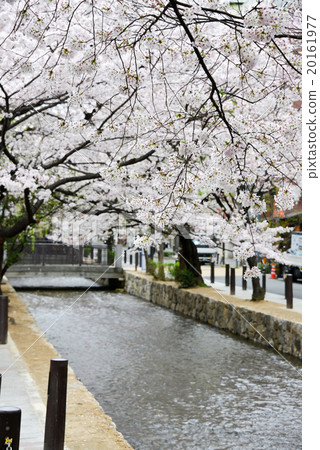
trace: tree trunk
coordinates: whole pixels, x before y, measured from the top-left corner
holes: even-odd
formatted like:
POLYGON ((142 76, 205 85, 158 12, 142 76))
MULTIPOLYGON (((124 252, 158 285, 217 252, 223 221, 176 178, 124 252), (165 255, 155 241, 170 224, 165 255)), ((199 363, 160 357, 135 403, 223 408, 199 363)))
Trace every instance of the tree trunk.
POLYGON ((151 246, 150 249, 150 257, 149 255, 150 260, 153 260, 154 259, 154 255, 156 250, 155 247, 151 246))
POLYGON ((179 258, 180 269, 186 269, 190 270, 193 274, 197 285, 204 284, 204 282, 201 273, 201 268, 196 246, 195 245, 191 238, 187 238, 179 234, 180 247, 179 258))
POLYGON ((0 296, 2 293, 1 287, 2 275, 3 267, 4 249, 4 238, 1 237, 0 240, 0 296))
POLYGON ((149 261, 149 257, 148 250, 146 249, 144 249, 144 252, 146 264, 146 272, 149 273, 150 273, 150 269, 149 265, 150 265, 149 261))
MULTIPOLYGON (((264 300, 265 296, 265 291, 260 285, 260 279, 258 278, 252 278, 252 287, 253 291, 251 300, 253 301, 264 300)), ((254 266, 258 265, 257 264, 257 260, 256 256, 254 256, 247 259, 250 269, 254 266)))
POLYGON ((158 279, 163 281, 165 280, 164 263, 164 246, 162 242, 159 247, 158 256, 158 279))

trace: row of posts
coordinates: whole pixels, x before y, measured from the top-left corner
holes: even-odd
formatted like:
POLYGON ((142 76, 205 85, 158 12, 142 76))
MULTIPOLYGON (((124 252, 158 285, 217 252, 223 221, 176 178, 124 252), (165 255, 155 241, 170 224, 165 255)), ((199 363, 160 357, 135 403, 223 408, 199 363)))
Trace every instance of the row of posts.
MULTIPOLYGON (((46 414, 43 450, 64 450, 66 410, 67 386, 68 359, 51 359, 49 376, 46 414)), ((21 408, 10 406, 0 406, 0 449, 4 449, 19 450, 20 440, 21 419, 22 413, 21 408)), ((1 385, 2 377, 0 373, 0 395, 1 393, 1 385)))
MULTIPOLYGON (((230 295, 235 295, 236 286, 236 282, 235 269, 228 264, 225 264, 225 286, 230 286, 230 295)), ((286 305, 288 309, 293 309, 293 278, 292 274, 287 274, 285 280, 285 293, 286 305)), ((210 268, 210 282, 213 283, 215 282, 215 263, 211 261, 210 268)), ((246 273, 247 267, 242 265, 242 290, 247 290, 247 282, 244 277, 245 271, 246 273)), ((266 273, 262 273, 262 287, 266 292, 266 273)))
MULTIPOLYGON (((45 427, 44 442, 44 450, 63 450, 64 446, 66 407, 67 383, 68 360, 64 359, 51 359, 49 376, 45 427)), ((21 409, 14 406, 0 406, 0 449, 4 449, 19 450, 21 419, 21 409)), ((0 344, 7 344, 8 326, 8 296, 0 295, 0 344)), ((0 373, 0 396, 1 394, 2 375, 0 373)))
MULTIPOLYGON (((227 287, 230 286, 230 295, 235 295, 236 287, 235 268, 233 267, 230 268, 230 264, 225 264, 225 284, 227 287)), ((293 278, 292 274, 286 274, 285 283, 285 293, 286 305, 288 309, 293 309, 293 285, 292 287, 293 278)), ((135 252, 134 257, 135 271, 138 267, 142 267, 142 258, 141 251, 135 252)), ((211 262, 210 267, 210 282, 213 283, 215 282, 215 262, 211 262)), ((247 268, 244 264, 242 267, 242 290, 247 290, 247 282, 244 276, 247 268)), ((262 274, 262 287, 266 292, 266 274, 264 271, 262 274)), ((133 263, 133 256, 131 252, 129 255, 129 262, 131 266, 133 263)), ((127 263, 127 252, 125 249, 124 254, 124 263, 127 263)))

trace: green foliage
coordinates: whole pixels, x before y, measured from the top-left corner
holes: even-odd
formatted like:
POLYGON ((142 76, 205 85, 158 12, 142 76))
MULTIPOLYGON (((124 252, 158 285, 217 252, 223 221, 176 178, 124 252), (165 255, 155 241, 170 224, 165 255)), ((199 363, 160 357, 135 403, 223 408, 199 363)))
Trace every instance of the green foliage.
POLYGON ((259 262, 258 267, 262 273, 271 273, 271 265, 270 263, 264 264, 265 263, 260 263, 259 262))
MULTIPOLYGON (((258 264, 258 268, 260 269, 262 273, 270 274, 271 272, 272 267, 272 263, 270 262, 265 263, 267 264, 260 263, 258 264)), ((277 273, 281 272, 280 271, 281 264, 275 262, 275 268, 277 273)))
POLYGON ((171 277, 172 277, 176 282, 179 275, 180 270, 180 266, 179 262, 175 262, 177 263, 171 263, 167 264, 168 271, 171 277))
POLYGON ((186 268, 181 270, 179 262, 176 263, 168 264, 168 269, 169 273, 175 281, 179 283, 179 287, 181 288, 185 288, 194 287, 196 284, 196 278, 192 271, 186 268))
POLYGON ((166 257, 175 256, 175 252, 174 252, 170 250, 165 250, 164 252, 164 256, 166 257))
POLYGON ((147 269, 147 273, 151 274, 154 278, 158 280, 163 281, 165 280, 165 275, 164 264, 159 262, 156 262, 152 260, 149 260, 147 269))
POLYGON ((19 261, 21 258, 23 250, 29 236, 27 231, 26 231, 16 236, 11 238, 7 238, 5 242, 4 247, 6 251, 6 257, 4 266, 2 270, 2 275, 4 275, 8 268, 19 261))
POLYGON ((146 270, 147 272, 148 273, 154 277, 156 277, 155 276, 157 269, 157 263, 155 261, 151 260, 149 260, 147 264, 146 270))
POLYGON ((107 257, 108 265, 110 265, 114 263, 115 255, 115 251, 111 250, 108 249, 107 252, 107 257))

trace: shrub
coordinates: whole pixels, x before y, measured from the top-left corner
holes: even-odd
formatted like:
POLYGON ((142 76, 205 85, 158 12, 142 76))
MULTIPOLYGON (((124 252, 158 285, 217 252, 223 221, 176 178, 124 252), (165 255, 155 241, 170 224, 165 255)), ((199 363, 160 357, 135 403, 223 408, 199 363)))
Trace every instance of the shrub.
POLYGON ((168 271, 171 277, 172 277, 176 282, 179 275, 180 270, 180 266, 179 262, 175 263, 171 263, 167 264, 168 271))
POLYGON ((114 263, 115 255, 115 251, 109 250, 108 248, 107 253, 107 260, 109 265, 113 264, 114 263))
POLYGON ((152 260, 149 260, 147 269, 147 273, 151 274, 155 279, 163 281, 165 280, 165 277, 164 264, 160 263, 161 262, 156 262, 152 260))
POLYGON ((180 266, 178 261, 177 263, 173 264, 173 263, 168 265, 168 270, 170 274, 176 282, 180 283, 179 286, 181 288, 187 288, 192 287, 196 285, 196 280, 195 276, 192 271, 186 268, 184 269, 180 269, 180 266))
POLYGON ((164 252, 164 256, 166 257, 175 256, 175 252, 174 252, 171 250, 165 250, 164 252))
POLYGON ((180 270, 180 276, 179 274, 180 283, 181 283, 179 287, 182 288, 187 288, 192 287, 196 285, 196 280, 195 276, 192 271, 186 268, 187 269, 184 269, 180 270))

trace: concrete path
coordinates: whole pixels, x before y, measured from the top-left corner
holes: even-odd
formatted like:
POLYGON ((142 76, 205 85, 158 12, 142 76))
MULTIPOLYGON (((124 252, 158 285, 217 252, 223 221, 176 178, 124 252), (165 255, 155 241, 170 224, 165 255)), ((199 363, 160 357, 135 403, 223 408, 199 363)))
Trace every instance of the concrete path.
MULTIPOLYGON (((224 282, 215 282, 214 284, 210 283, 210 267, 205 265, 202 269, 204 280, 207 285, 211 286, 216 289, 225 294, 230 295, 230 286, 226 287, 224 282)), ((242 287, 236 285, 235 292, 235 297, 242 299, 251 299, 252 294, 251 281, 248 281, 246 290, 242 290, 242 287)), ((284 295, 277 294, 271 293, 267 290, 265 298, 266 302, 267 301, 278 303, 286 307, 286 300, 284 295)), ((302 313, 302 299, 293 298, 293 311, 296 311, 302 313)), ((225 275, 225 268, 221 267, 216 267, 215 272, 215 276, 220 276, 225 275)), ((242 268, 236 268, 236 276, 242 276, 242 268)))
POLYGON ((42 401, 35 385, 27 370, 25 365, 21 359, 17 359, 19 354, 12 339, 8 336, 8 343, 4 345, 0 345, 0 372, 2 375, 2 383, 0 397, 0 406, 8 406, 20 408, 22 412, 21 421, 20 446, 20 450, 43 450, 45 415, 45 406, 42 401))
MULTIPOLYGON (((225 294, 230 295, 230 286, 226 287, 224 283, 219 282, 215 282, 214 284, 210 283, 210 277, 204 277, 205 283, 209 286, 211 286, 219 291, 222 295, 225 294)), ((269 293, 267 291, 265 299, 267 301, 278 303, 286 307, 286 300, 283 296, 275 294, 269 293)), ((252 295, 252 289, 248 288, 246 290, 242 290, 238 285, 236 288, 235 297, 242 299, 250 299, 252 295)), ((296 311, 302 313, 302 300, 300 299, 293 298, 293 311, 296 311)))
MULTIPOLYGON (((206 284, 218 290, 222 295, 225 294, 230 295, 230 286, 226 288, 225 283, 215 281, 215 284, 210 283, 210 266, 206 265, 201 267, 203 279, 206 284)), ((251 299, 252 294, 252 290, 250 287, 251 282, 247 282, 247 290, 242 290, 241 286, 236 286, 235 297, 242 299, 251 299)), ((284 296, 285 295, 281 295, 267 292, 265 299, 267 301, 278 303, 286 307, 286 300, 284 296)), ((292 310, 297 312, 302 313, 302 299, 297 298, 293 298, 293 308, 292 310)), ((215 269, 215 276, 225 276, 225 268, 218 265, 215 269)), ((124 264, 124 269, 130 270, 134 270, 134 266, 128 264, 124 264)), ((240 267, 236 269, 236 276, 242 276, 242 268, 240 267)), ((144 267, 142 270, 138 266, 138 272, 145 272, 144 267)))

